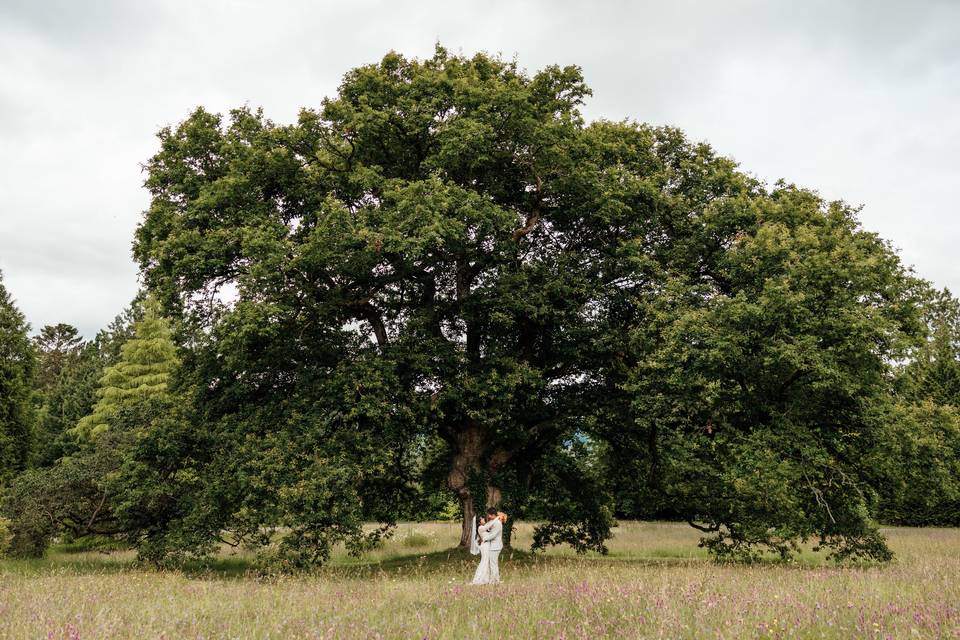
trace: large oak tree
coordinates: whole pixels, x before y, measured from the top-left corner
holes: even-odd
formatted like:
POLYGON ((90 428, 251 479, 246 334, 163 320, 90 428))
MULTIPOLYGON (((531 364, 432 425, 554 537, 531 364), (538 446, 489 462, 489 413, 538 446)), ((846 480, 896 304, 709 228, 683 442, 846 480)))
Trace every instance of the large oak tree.
POLYGON ((610 524, 602 478, 576 452, 593 442, 642 464, 647 478, 698 526, 754 544, 783 519, 777 537, 862 535, 869 523, 856 472, 829 448, 840 438, 870 440, 869 414, 889 356, 907 320, 901 306, 908 279, 887 246, 858 230, 853 210, 792 188, 769 191, 703 144, 691 144, 677 130, 611 122, 585 123, 578 109, 589 92, 577 67, 549 67, 530 76, 510 62, 484 55, 459 58, 439 48, 430 60, 408 60, 396 54, 347 73, 337 95, 289 125, 277 125, 253 110, 237 109, 227 119, 199 108, 178 126, 160 131, 160 149, 147 166, 152 203, 136 234, 135 251, 147 285, 178 318, 197 415, 212 445, 183 463, 206 481, 191 497, 190 539, 263 536, 264 527, 285 527, 284 549, 297 564, 322 560, 337 539, 362 548, 364 519, 392 523, 405 491, 438 466, 463 509, 462 545, 478 504, 536 503, 549 521, 536 532, 537 544, 571 542, 578 548, 602 548, 610 524), (802 453, 802 465, 831 466, 789 486, 805 497, 777 506, 728 490, 789 451, 763 435, 827 454, 802 453), (850 274, 826 268, 836 260, 853 261, 850 274), (810 410, 786 411, 801 402, 815 392, 810 410), (817 478, 844 488, 826 494, 817 478), (792 304, 803 308, 802 319, 787 313, 792 304))

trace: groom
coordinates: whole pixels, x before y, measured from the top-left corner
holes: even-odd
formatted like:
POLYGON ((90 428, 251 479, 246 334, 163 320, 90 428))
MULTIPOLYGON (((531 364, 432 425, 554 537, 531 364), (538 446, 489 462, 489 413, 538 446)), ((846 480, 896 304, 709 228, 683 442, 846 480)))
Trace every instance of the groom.
POLYGON ((480 534, 482 542, 482 547, 486 547, 486 560, 487 564, 486 579, 486 583, 499 583, 500 579, 498 562, 499 554, 503 547, 502 540, 502 533, 503 525, 501 521, 497 516, 498 514, 496 508, 491 507, 487 509, 487 522, 480 529, 480 534))

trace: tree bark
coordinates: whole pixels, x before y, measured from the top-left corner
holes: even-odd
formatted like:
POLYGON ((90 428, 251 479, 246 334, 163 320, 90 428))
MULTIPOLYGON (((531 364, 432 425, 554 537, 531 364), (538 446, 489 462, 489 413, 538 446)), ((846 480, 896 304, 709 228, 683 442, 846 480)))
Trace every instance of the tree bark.
POLYGON ((500 487, 490 484, 488 484, 486 488, 486 506, 491 507, 498 508, 502 499, 502 493, 500 487))
MULTIPOLYGON (((502 491, 500 487, 494 484, 487 484, 486 489, 486 506, 499 509, 500 504, 502 500, 502 491)), ((512 524, 508 519, 508 523, 504 527, 502 537, 502 543, 505 549, 511 548, 511 532, 512 524)))
POLYGON ((455 436, 456 451, 451 462, 451 467, 447 478, 448 486, 452 489, 459 499, 463 513, 462 531, 459 546, 469 548, 471 539, 475 533, 472 526, 472 520, 476 512, 475 499, 468 485, 470 471, 477 469, 483 452, 486 438, 485 430, 475 422, 469 422, 455 436))
POLYGON ((463 518, 461 536, 459 543, 460 547, 470 548, 471 543, 471 536, 477 535, 472 526, 474 516, 476 516, 475 501, 472 495, 468 491, 466 496, 461 496, 460 498, 463 514, 463 518))
POLYGON ((510 460, 512 453, 502 448, 497 448, 489 457, 487 468, 488 474, 488 481, 486 489, 486 507, 499 507, 502 499, 502 492, 497 483, 497 474, 504 464, 510 460))
MULTIPOLYGON (((486 487, 486 507, 499 508, 502 501, 502 489, 497 483, 497 474, 501 467, 512 457, 512 453, 501 448, 497 448, 491 455, 489 459, 487 468, 488 472, 488 481, 486 487)), ((503 543, 505 547, 510 547, 510 525, 504 528, 503 543)))

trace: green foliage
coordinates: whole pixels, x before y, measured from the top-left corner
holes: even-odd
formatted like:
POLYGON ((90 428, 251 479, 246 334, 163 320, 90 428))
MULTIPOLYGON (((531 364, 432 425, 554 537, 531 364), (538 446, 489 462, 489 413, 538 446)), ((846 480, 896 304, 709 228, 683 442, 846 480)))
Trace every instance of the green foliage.
POLYGON ((6 518, 0 517, 0 559, 6 557, 11 547, 13 536, 11 529, 11 521, 6 518))
MULTIPOLYGON (((41 408, 37 426, 32 462, 33 466, 48 467, 65 455, 76 451, 75 439, 68 433, 81 419, 90 414, 96 399, 96 392, 103 367, 103 358, 96 344, 92 342, 80 345, 62 361, 62 365, 48 386, 40 388, 41 408)), ((50 356, 41 344, 40 357, 42 361, 50 356)))
POLYGON ((407 520, 419 522, 426 521, 441 521, 446 522, 461 521, 462 515, 459 504, 446 488, 426 486, 418 482, 410 486, 409 498, 396 506, 399 510, 398 520, 407 520))
POLYGON ((890 555, 869 515, 872 502, 867 492, 871 470, 863 464, 865 452, 872 450, 884 435, 883 409, 887 404, 888 359, 903 353, 918 326, 912 302, 917 284, 904 272, 893 252, 875 236, 858 229, 854 212, 840 203, 825 203, 811 193, 783 186, 765 199, 755 199, 752 225, 724 218, 741 212, 718 213, 705 231, 727 246, 692 273, 677 273, 647 302, 646 319, 633 333, 637 364, 627 388, 634 396, 633 410, 644 437, 633 448, 647 451, 650 438, 655 439, 663 490, 681 514, 716 537, 703 543, 720 557, 753 558, 765 548, 785 558, 795 552, 797 543, 815 537, 839 558, 862 556, 885 559, 890 555))
POLYGON ((960 406, 960 302, 947 290, 940 291, 930 290, 924 292, 923 307, 923 319, 926 331, 918 347, 913 350, 908 361, 898 370, 895 385, 898 398, 905 402, 931 401, 938 405, 960 406))
POLYGON ((137 550, 141 559, 160 565, 174 556, 181 558, 193 556, 188 549, 202 548, 206 552, 217 538, 216 533, 202 529, 204 522, 186 517, 196 495, 204 487, 188 465, 192 455, 202 455, 205 448, 214 444, 196 436, 182 398, 166 392, 127 403, 114 415, 111 429, 95 437, 95 448, 109 447, 121 453, 108 479, 111 515, 115 535, 137 550), (202 543, 195 543, 198 528, 204 532, 202 543))
MULTIPOLYGON (((26 471, 13 480, 0 501, 0 512, 11 518, 13 535, 12 552, 20 556, 41 556, 53 539, 62 536, 72 540, 101 536, 125 538, 130 544, 148 549, 152 529, 169 517, 170 505, 178 502, 177 493, 181 488, 178 478, 157 480, 166 470, 159 463, 151 469, 155 483, 150 486, 137 476, 139 457, 145 443, 162 436, 166 427, 181 418, 180 406, 166 386, 176 364, 175 349, 164 319, 157 315, 155 306, 148 304, 145 316, 133 325, 133 336, 119 351, 119 361, 104 374, 97 412, 109 419, 110 429, 83 430, 86 437, 70 454, 56 459, 48 466, 26 471), (116 400, 109 407, 103 399, 116 400)), ((97 362, 99 353, 110 358, 108 335, 101 334, 96 344, 84 348, 91 362, 97 362)), ((114 335, 126 334, 115 323, 114 335)), ((63 378, 69 368, 64 368, 59 377, 63 378)))
POLYGON ((148 300, 145 309, 145 315, 135 326, 134 336, 123 344, 119 361, 104 370, 97 393, 98 399, 91 414, 81 419, 72 432, 80 438, 89 438, 109 429, 112 420, 120 409, 127 405, 166 393, 172 372, 176 369, 179 363, 168 324, 159 314, 159 308, 155 301, 148 300))
POLYGON ((882 443, 871 457, 871 465, 878 478, 875 485, 879 494, 878 516, 882 521, 894 524, 954 526, 960 524, 960 414, 955 404, 941 405, 927 398, 914 404, 899 403, 889 413, 886 433, 882 443))
POLYGON ((35 365, 35 354, 27 334, 29 328, 22 313, 17 309, 10 295, 4 287, 0 271, 0 488, 15 475, 27 467, 32 441, 35 416, 33 401, 32 379, 35 365))
POLYGON ((136 318, 142 315, 142 305, 138 298, 91 341, 79 342, 74 328, 68 325, 47 326, 34 340, 38 353, 40 369, 47 372, 37 378, 39 412, 31 464, 40 467, 49 467, 62 457, 77 453, 79 446, 74 429, 79 421, 92 413, 97 397, 99 382, 105 368, 119 361, 122 345, 133 336, 133 325, 136 318))
POLYGON ((55 537, 65 534, 75 537, 92 534, 113 532, 108 500, 109 492, 107 487, 109 476, 119 465, 119 449, 113 439, 105 439, 99 447, 81 456, 66 458, 47 468, 30 470, 21 474, 11 483, 0 504, 0 512, 10 518, 13 537, 10 554, 20 557, 41 557, 55 537))
POLYGON ((926 330, 922 340, 896 372, 892 405, 885 418, 886 432, 870 459, 875 476, 874 485, 878 494, 878 517, 892 524, 957 526, 960 522, 960 390, 960 303, 947 291, 925 291, 923 306, 923 319, 926 330))
POLYGON ((545 519, 545 523, 537 526, 534 531, 533 550, 543 550, 547 545, 568 544, 577 552, 596 551, 605 555, 608 550, 605 544, 615 523, 612 516, 613 506, 594 456, 590 452, 590 443, 579 436, 554 450, 540 462, 544 470, 538 475, 542 488, 535 492, 526 506, 527 511, 545 519))
POLYGON ((500 58, 451 56, 439 46, 431 59, 410 61, 395 53, 347 73, 337 95, 283 127, 246 108, 224 118, 199 108, 178 126, 160 131, 160 149, 147 165, 152 204, 137 232, 134 252, 150 290, 179 321, 193 414, 169 426, 171 442, 146 456, 141 473, 183 478, 174 512, 152 530, 158 556, 206 552, 223 535, 258 546, 284 567, 301 568, 323 562, 338 542, 359 552, 389 529, 403 508, 443 484, 459 501, 464 523, 461 544, 470 541, 469 519, 483 503, 541 511, 548 520, 534 542, 602 550, 612 522, 609 473, 618 457, 632 459, 658 505, 717 534, 709 547, 719 555, 749 556, 759 547, 787 556, 797 542, 815 537, 839 556, 888 557, 869 515, 873 504, 864 454, 881 443, 890 369, 918 329, 914 283, 887 244, 859 228, 854 209, 790 186, 768 190, 704 144, 691 143, 676 129, 600 121, 586 126, 578 108, 590 93, 577 67, 549 67, 531 76, 500 58), (364 532, 364 519, 383 523, 375 534, 364 532))
POLYGON ((83 341, 75 327, 61 323, 61 324, 44 326, 40 333, 33 338, 38 357, 36 373, 37 385, 41 391, 45 392, 52 388, 63 371, 77 359, 82 347, 83 341))

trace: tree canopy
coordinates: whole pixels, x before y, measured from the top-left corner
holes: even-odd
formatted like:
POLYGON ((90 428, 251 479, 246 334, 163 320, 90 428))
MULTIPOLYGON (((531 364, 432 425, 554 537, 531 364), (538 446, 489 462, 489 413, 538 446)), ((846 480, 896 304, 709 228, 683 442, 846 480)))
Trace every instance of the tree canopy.
POLYGON ((111 421, 121 409, 132 403, 136 403, 167 392, 172 374, 179 364, 176 348, 171 339, 171 331, 166 320, 160 315, 158 304, 152 299, 147 299, 143 317, 135 324, 133 336, 122 344, 118 362, 104 368, 97 392, 98 399, 90 414, 83 417, 71 431, 76 437, 89 438, 109 428, 111 421))
POLYGON ((147 165, 151 205, 136 233, 135 250, 147 286, 179 321, 186 382, 204 436, 217 447, 179 459, 179 470, 208 480, 183 497, 191 513, 169 534, 197 545, 226 531, 267 544, 261 532, 276 526, 290 532, 275 551, 294 565, 322 561, 337 540, 361 549, 383 532, 364 533, 365 519, 390 525, 414 485, 444 485, 461 503, 464 545, 478 501, 536 514, 546 522, 535 532, 536 545, 569 542, 579 549, 603 549, 612 521, 606 470, 628 457, 655 499, 715 536, 706 542, 717 553, 750 556, 759 545, 787 555, 795 542, 816 536, 839 555, 888 556, 870 517, 872 502, 860 454, 879 444, 889 366, 917 330, 913 279, 887 244, 859 227, 855 209, 786 184, 769 189, 704 144, 690 142, 676 129, 625 122, 585 122, 579 109, 590 93, 578 68, 551 66, 531 75, 501 58, 452 56, 439 46, 433 58, 414 61, 395 54, 347 73, 336 95, 284 126, 244 107, 225 118, 199 108, 180 124, 160 131, 160 149, 147 165))
POLYGON ((868 516, 876 502, 869 494, 870 471, 860 457, 884 441, 889 399, 889 359, 905 354, 920 330, 916 312, 919 284, 904 271, 886 243, 859 228, 854 211, 841 203, 824 203, 813 194, 781 186, 766 197, 755 200, 752 220, 727 236, 727 246, 698 267, 708 278, 681 272, 647 302, 646 321, 633 332, 639 360, 628 385, 639 430, 621 439, 625 451, 637 451, 647 444, 658 468, 651 479, 661 484, 674 509, 717 538, 708 542, 716 553, 752 556, 765 546, 787 557, 797 542, 813 537, 840 556, 886 557, 883 542, 868 516), (631 436, 641 440, 630 447, 631 436))
POLYGON ((48 391, 55 386, 58 377, 75 362, 82 346, 83 340, 76 327, 63 323, 55 325, 48 325, 43 327, 38 335, 33 338, 38 357, 37 370, 37 387, 43 391, 48 391))

